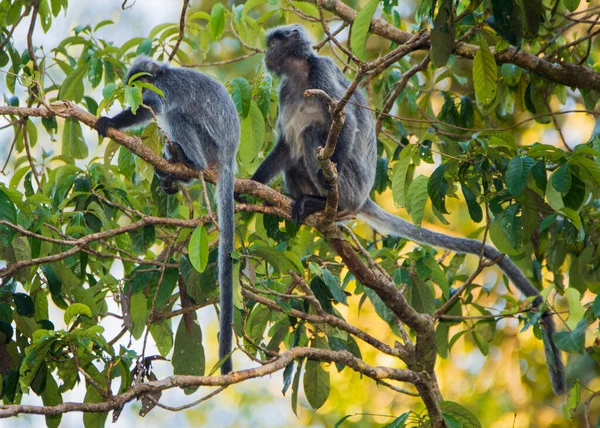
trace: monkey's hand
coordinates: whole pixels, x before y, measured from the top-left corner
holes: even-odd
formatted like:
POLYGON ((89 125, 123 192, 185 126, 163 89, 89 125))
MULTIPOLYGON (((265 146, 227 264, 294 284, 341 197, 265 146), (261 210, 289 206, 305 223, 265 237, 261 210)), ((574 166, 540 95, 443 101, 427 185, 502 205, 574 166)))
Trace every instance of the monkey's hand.
POLYGON ((310 215, 320 211, 324 210, 326 205, 326 198, 318 196, 310 195, 302 195, 294 201, 292 208, 292 217, 295 222, 299 224, 302 224, 306 218, 310 215))
POLYGON ((334 185, 328 181, 324 174, 322 169, 319 169, 317 173, 317 178, 319 183, 325 190, 329 192, 333 190, 334 190, 334 185))
POLYGON ((96 121, 95 128, 100 136, 103 137, 107 137, 108 129, 112 127, 113 128, 115 127, 113 122, 111 118, 104 116, 102 116, 96 121))

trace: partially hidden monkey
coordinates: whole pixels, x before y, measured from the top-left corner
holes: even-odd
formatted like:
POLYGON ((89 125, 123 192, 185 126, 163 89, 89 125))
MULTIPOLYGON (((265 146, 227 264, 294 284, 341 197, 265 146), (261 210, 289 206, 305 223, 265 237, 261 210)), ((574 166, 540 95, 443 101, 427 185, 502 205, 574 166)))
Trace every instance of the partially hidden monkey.
MULTIPOLYGON (((141 55, 134 60, 125 82, 138 73, 149 73, 138 78, 154 85, 164 93, 164 97, 144 87, 142 100, 144 105, 150 107, 158 119, 159 124, 171 142, 166 142, 164 148, 165 157, 172 163, 182 162, 192 169, 201 171, 214 167, 218 170, 217 195, 219 228, 220 234, 218 253, 218 278, 220 289, 220 313, 219 358, 223 358, 232 351, 233 296, 232 262, 231 255, 234 244, 234 178, 236 170, 236 156, 240 135, 240 123, 236 108, 228 92, 218 81, 195 70, 171 67, 141 55)), ((95 127, 101 136, 106 137, 109 128, 123 129, 142 126, 153 120, 152 113, 142 105, 135 114, 129 108, 113 117, 99 117, 95 127)), ((169 194, 177 193, 176 181, 188 181, 188 179, 157 170, 162 189, 169 194)), ((221 366, 221 373, 226 374, 233 370, 230 356, 221 366)))
MULTIPOLYGON (((278 136, 277 144, 253 175, 253 180, 266 184, 282 172, 287 190, 294 199, 293 214, 295 221, 302 222, 306 216, 324 209, 329 188, 317 163, 317 148, 325 144, 331 123, 331 117, 326 103, 318 97, 304 97, 306 89, 321 89, 334 99, 342 99, 350 83, 343 73, 330 58, 316 55, 302 27, 298 25, 276 27, 268 33, 266 39, 268 50, 265 57, 266 68, 272 73, 282 78, 279 93, 279 115, 276 127, 278 136)), ((376 139, 374 121, 369 111, 358 106, 367 104, 362 92, 355 91, 345 109, 345 121, 338 139, 335 152, 331 159, 336 164, 338 177, 339 209, 341 214, 355 214, 379 232, 404 238, 423 244, 441 247, 461 253, 480 254, 482 241, 453 237, 416 227, 410 223, 385 211, 368 197, 374 183, 376 166, 376 139)), ((545 351, 553 389, 556 394, 563 394, 566 389, 566 381, 560 352, 551 339, 556 330, 551 314, 545 313, 542 318, 542 324, 548 334, 549 340, 545 341, 545 351)), ((497 264, 519 290, 527 296, 535 296, 534 304, 537 308, 544 302, 539 292, 506 255, 497 264)), ((502 256, 493 246, 485 245, 484 256, 492 261, 502 256)))

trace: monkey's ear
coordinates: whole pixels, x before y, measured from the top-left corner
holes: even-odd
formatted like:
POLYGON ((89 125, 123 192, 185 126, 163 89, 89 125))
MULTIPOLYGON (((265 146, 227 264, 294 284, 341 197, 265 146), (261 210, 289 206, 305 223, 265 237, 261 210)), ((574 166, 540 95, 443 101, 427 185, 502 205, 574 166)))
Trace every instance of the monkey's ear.
POLYGON ((150 66, 149 71, 152 75, 154 78, 158 72, 160 67, 159 64, 152 62, 150 66))

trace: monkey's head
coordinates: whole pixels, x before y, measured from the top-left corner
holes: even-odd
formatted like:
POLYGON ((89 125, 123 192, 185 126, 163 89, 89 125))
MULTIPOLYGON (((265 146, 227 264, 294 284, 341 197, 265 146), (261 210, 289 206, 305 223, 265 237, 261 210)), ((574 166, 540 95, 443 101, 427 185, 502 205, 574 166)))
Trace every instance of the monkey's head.
POLYGON ((125 83, 127 84, 131 77, 139 73, 148 73, 151 75, 146 75, 140 76, 135 80, 140 81, 147 83, 153 83, 156 77, 158 77, 163 70, 168 66, 153 60, 153 59, 144 55, 140 55, 134 60, 126 77, 125 83))
POLYGON ((314 55, 310 41, 302 26, 295 24, 293 25, 281 26, 271 30, 267 33, 266 43, 268 50, 265 57, 265 65, 269 71, 278 74, 282 74, 286 73, 286 66, 290 65, 291 60, 306 60, 314 55))

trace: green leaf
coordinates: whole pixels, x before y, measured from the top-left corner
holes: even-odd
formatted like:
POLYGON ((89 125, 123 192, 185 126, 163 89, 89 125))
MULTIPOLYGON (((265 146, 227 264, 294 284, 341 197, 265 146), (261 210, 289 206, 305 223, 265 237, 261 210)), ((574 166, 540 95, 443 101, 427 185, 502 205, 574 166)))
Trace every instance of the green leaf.
MULTIPOLYGON (((108 416, 108 412, 99 413, 85 412, 83 415, 84 428, 105 428, 106 420, 108 416)), ((97 403, 105 401, 104 399, 93 385, 87 384, 86 388, 86 392, 84 400, 84 403, 97 403)), ((104 388, 103 382, 101 378, 102 375, 98 375, 94 376, 96 381, 104 388)))
POLYGON ((87 71, 87 64, 81 64, 66 77, 60 87, 58 95, 58 99, 69 100, 73 101, 76 103, 80 102, 83 98, 85 90, 83 83, 83 78, 87 71))
POLYGON ((353 52, 359 59, 365 61, 366 59, 366 43, 372 18, 376 10, 380 0, 371 0, 364 8, 359 11, 352 25, 351 32, 351 44, 353 52))
POLYGON ((406 412, 400 415, 390 423, 384 426, 383 428, 404 428, 405 424, 408 419, 410 415, 410 412, 406 412))
POLYGON ((13 300, 18 314, 25 317, 33 317, 35 312, 35 306, 33 301, 30 296, 24 293, 13 293, 13 300))
POLYGON ((566 322, 567 326, 572 330, 576 329, 578 324, 583 318, 585 314, 585 309, 581 302, 581 295, 579 291, 574 288, 569 287, 565 291, 565 295, 567 299, 569 308, 569 316, 566 322))
POLYGON ((445 178, 445 171, 448 164, 442 164, 436 168, 430 177, 427 186, 428 194, 432 202, 433 207, 434 207, 442 213, 449 214, 445 206, 445 199, 448 189, 448 184, 445 178))
MULTIPOLYGON (((190 331, 187 330, 183 317, 180 321, 176 334, 172 361, 174 375, 186 375, 203 376, 205 372, 205 355, 202 343, 202 332, 200 327, 196 321, 192 322, 190 331)), ((193 388, 195 391, 197 388, 193 388)))
POLYGON ((478 204, 476 195, 468 186, 461 182, 461 189, 466 202, 468 207, 469 214, 472 220, 476 223, 482 222, 483 217, 483 212, 481 206, 478 204))
POLYGON ((558 332, 553 335, 552 339, 558 348, 566 352, 583 354, 585 343, 585 334, 587 326, 587 321, 584 319, 580 321, 575 330, 570 332, 568 331, 558 332))
POLYGON ((501 253, 506 254, 510 256, 517 255, 521 254, 521 250, 514 247, 502 227, 502 217, 501 215, 494 218, 490 226, 489 234, 492 241, 497 248, 501 253))
POLYGON ((405 198, 406 200, 405 189, 406 181, 408 169, 411 162, 414 146, 412 145, 406 147, 400 152, 399 161, 394 167, 392 175, 392 187, 394 203, 400 207, 405 207, 405 198))
POLYGON ((50 7, 48 0, 40 0, 38 8, 38 13, 40 18, 40 22, 44 33, 47 33, 51 26, 52 21, 52 17, 50 7))
POLYGON ((87 145, 83 136, 81 124, 75 118, 67 118, 63 129, 62 144, 62 154, 65 155, 71 156, 76 159, 83 159, 87 158, 89 154, 87 145))
POLYGON ((563 0, 563 3, 567 9, 571 12, 573 12, 579 7, 580 1, 581 0, 563 0))
POLYGON ((173 334, 169 320, 166 320, 160 323, 155 323, 150 326, 150 332, 154 340, 158 350, 161 356, 166 357, 170 351, 173 345, 173 334))
MULTIPOLYGON (((302 369, 303 359, 298 362, 298 366, 293 381, 292 385, 291 406, 294 413, 297 417, 297 408, 298 396, 299 386, 302 369)), ((301 328, 302 324, 297 328, 301 328)))
POLYGON ((14 204, 10 198, 7 193, 5 193, 0 187, 0 218, 14 224, 18 223, 17 222, 17 212, 16 208, 14 204))
POLYGON ((192 265, 198 272, 202 273, 206 268, 208 261, 209 250, 208 247, 208 238, 206 230, 201 224, 193 231, 188 247, 188 252, 190 261, 192 265))
POLYGON ((54 332, 49 333, 44 330, 38 330, 35 335, 40 339, 35 340, 31 345, 25 348, 25 357, 19 369, 20 376, 19 381, 20 385, 24 392, 28 391, 28 388, 33 380, 44 360, 53 343, 55 342, 56 338, 50 335, 54 332))
POLYGON ((433 22, 433 29, 431 33, 431 44, 430 55, 432 64, 437 68, 444 66, 447 62, 454 49, 455 43, 454 12, 452 0, 442 0, 437 14, 433 22))
POLYGON ((565 207, 563 199, 562 194, 556 190, 553 186, 552 179, 547 183, 546 190, 546 199, 548 203, 554 210, 559 211, 565 207))
POLYGON ((592 308, 594 315, 598 318, 600 318, 600 294, 598 294, 594 300, 592 308))
POLYGON ((233 86, 233 90, 231 95, 239 115, 244 119, 248 116, 250 109, 252 100, 252 96, 250 84, 248 82, 245 78, 237 78, 231 81, 231 85, 233 86))
POLYGON ((409 194, 412 202, 410 203, 413 222, 419 229, 423 218, 426 203, 428 198, 428 192, 427 190, 429 178, 420 174, 411 184, 409 188, 409 194))
POLYGON ((572 179, 571 174, 569 170, 569 163, 565 163, 557 169, 552 175, 551 178, 553 187, 559 192, 567 192, 570 188, 572 183, 572 179))
MULTIPOLYGON (((41 396, 44 406, 55 406, 60 404, 63 402, 62 395, 60 392, 56 381, 50 372, 48 370, 46 381, 46 385, 44 390, 41 396)), ((45 416, 46 424, 47 428, 58 428, 61 421, 62 415, 56 415, 54 416, 45 416)))
POLYGON ((126 86, 124 92, 124 97, 126 102, 131 108, 132 113, 135 115, 137 111, 142 103, 142 91, 141 87, 137 85, 131 86, 126 86))
POLYGON ((64 320, 65 324, 71 324, 72 318, 78 315, 84 315, 90 318, 92 317, 92 313, 90 308, 86 305, 82 303, 74 303, 69 306, 66 310, 64 314, 64 320))
POLYGON ((435 296, 433 288, 430 282, 424 282, 415 275, 410 282, 409 280, 408 286, 405 292, 405 296, 410 306, 412 306, 417 312, 432 314, 435 310, 435 304, 434 302, 435 296))
POLYGON ((511 194, 516 197, 520 197, 523 193, 527 185, 530 172, 535 163, 533 159, 528 156, 514 156, 509 163, 506 172, 506 185, 511 194))
POLYGON ((495 99, 497 90, 497 68, 494 56, 491 53, 487 44, 482 37, 480 40, 480 48, 475 55, 473 63, 473 81, 476 95, 479 102, 484 105, 488 105, 495 99))
POLYGON ((210 24, 211 36, 214 41, 220 40, 223 34, 224 27, 225 23, 225 11, 224 6, 220 3, 215 3, 212 8, 210 18, 210 24))
POLYGON ((241 122, 241 142, 238 153, 239 158, 243 165, 247 166, 253 161, 255 160, 264 143, 265 133, 265 125, 263 116, 260 110, 254 101, 251 101, 249 115, 241 122))
POLYGON ((448 415, 452 417, 462 424, 462 428, 480 428, 482 427, 476 416, 470 411, 466 408, 459 404, 455 402, 449 401, 440 402, 440 406, 444 415, 448 415))
POLYGON ((326 401, 330 393, 330 374, 322 368, 320 362, 311 360, 306 361, 306 367, 303 382, 304 389, 306 397, 309 403, 314 410, 319 409, 326 401))

